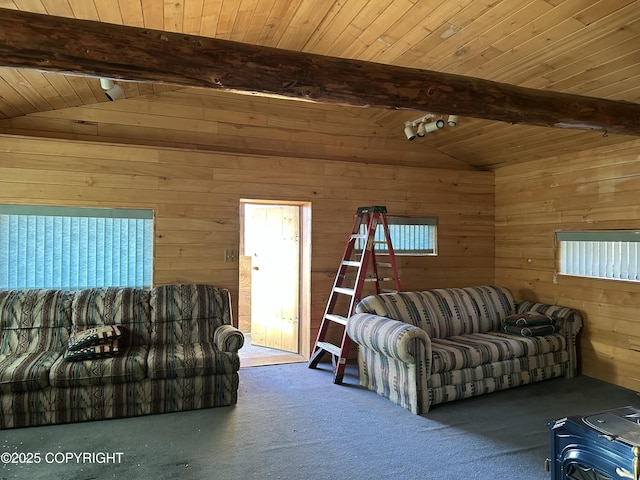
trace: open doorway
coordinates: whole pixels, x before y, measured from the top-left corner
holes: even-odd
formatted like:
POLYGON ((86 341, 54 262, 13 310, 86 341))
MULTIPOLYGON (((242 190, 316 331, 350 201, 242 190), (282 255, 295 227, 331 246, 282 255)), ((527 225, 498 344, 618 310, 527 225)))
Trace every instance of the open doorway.
POLYGON ((245 346, 240 350, 241 366, 253 366, 306 361, 309 354, 309 332, 310 220, 310 204, 245 199, 240 202, 240 220, 241 230, 240 239, 239 298, 238 305, 239 327, 245 335, 245 346))

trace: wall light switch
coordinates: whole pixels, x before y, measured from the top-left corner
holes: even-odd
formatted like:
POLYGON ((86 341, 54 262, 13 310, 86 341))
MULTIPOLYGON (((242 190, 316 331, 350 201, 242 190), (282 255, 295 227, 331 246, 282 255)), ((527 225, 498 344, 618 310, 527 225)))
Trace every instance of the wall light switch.
POLYGON ((238 260, 238 250, 228 249, 226 251, 225 249, 225 254, 224 261, 227 262, 234 262, 238 260))

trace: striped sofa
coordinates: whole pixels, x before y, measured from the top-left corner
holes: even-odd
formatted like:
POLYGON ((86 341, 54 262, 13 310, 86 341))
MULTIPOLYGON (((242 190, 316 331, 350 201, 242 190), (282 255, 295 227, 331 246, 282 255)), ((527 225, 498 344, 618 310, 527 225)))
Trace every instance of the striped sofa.
POLYGON ((98 288, 75 291, 49 290, 0 290, 0 428, 30 426, 124 417, 236 404, 237 399, 239 360, 238 351, 245 341, 242 333, 231 325, 230 297, 227 290, 207 285, 180 284, 161 286, 149 290, 130 288, 98 288), (72 360, 67 355, 71 350, 70 338, 75 339, 94 329, 119 331, 119 338, 86 349, 87 358, 72 360))
POLYGON ((436 289, 427 291, 394 293, 369 296, 360 301, 347 324, 347 333, 358 346, 358 359, 361 384, 416 414, 426 413, 434 405, 560 376, 573 377, 577 374, 576 337, 582 326, 581 316, 575 309, 526 301, 516 302, 510 290, 497 286, 473 286, 475 287, 436 289), (505 319, 526 312, 545 313, 553 324, 554 333, 538 335, 514 334, 504 332, 505 319))

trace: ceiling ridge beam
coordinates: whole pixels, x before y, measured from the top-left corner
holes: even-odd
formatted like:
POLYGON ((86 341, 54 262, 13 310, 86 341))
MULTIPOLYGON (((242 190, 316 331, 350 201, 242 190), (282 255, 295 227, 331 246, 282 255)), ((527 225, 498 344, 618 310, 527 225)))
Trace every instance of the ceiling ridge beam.
POLYGON ((521 124, 600 131, 607 133, 640 136, 640 104, 522 87, 476 78, 405 67, 332 57, 210 38, 4 9, 0 9, 0 66, 144 82, 160 82, 186 86, 214 88, 234 92, 273 95, 336 104, 450 114, 521 124))

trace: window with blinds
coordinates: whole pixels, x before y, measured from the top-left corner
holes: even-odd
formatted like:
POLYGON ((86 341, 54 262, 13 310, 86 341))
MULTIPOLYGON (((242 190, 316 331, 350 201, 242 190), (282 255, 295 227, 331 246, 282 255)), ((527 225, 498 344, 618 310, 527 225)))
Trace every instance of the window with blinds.
POLYGON ((556 234, 560 250, 560 274, 631 281, 640 281, 640 231, 584 231, 582 232, 557 232, 556 234))
MULTIPOLYGON (((437 251, 436 247, 437 229, 437 218, 431 217, 414 217, 392 216, 386 215, 392 247, 395 255, 435 255, 437 251)), ((384 230, 380 225, 376 230, 374 240, 376 253, 384 254, 388 251, 384 236, 384 230)), ((356 251, 361 251, 364 247, 364 240, 358 240, 355 245, 356 251)), ((365 234, 366 225, 362 224, 360 234, 365 234)))
POLYGON ((151 287, 152 280, 153 210, 109 209, 0 205, 0 289, 50 288, 72 290, 95 287, 112 286, 127 287, 151 287))

